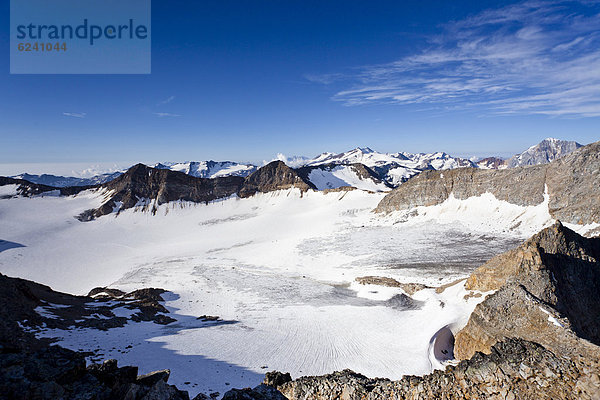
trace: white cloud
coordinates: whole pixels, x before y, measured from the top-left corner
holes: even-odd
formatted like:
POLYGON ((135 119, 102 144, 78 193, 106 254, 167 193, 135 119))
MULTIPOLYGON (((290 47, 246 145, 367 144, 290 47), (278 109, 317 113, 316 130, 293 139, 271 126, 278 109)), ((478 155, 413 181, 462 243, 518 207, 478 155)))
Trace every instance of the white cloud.
POLYGON ((162 105, 170 103, 175 100, 175 96, 171 96, 166 99, 158 103, 158 105, 162 105))
POLYGON ((87 113, 68 112, 63 112, 62 114, 63 116, 79 118, 85 118, 87 114, 87 113))
POLYGON ((162 118, 163 117, 180 117, 183 115, 170 113, 162 112, 157 112, 153 114, 155 115, 162 118))
MULTIPOLYGON (((441 34, 431 38, 428 49, 386 64, 367 66, 344 77, 346 88, 336 93, 332 98, 349 106, 370 103, 407 104, 427 103, 441 108, 472 108, 495 114, 542 114, 556 116, 587 117, 600 116, 600 1, 551 1, 533 0, 486 11, 462 20, 449 23, 442 28, 441 34)), ((328 84, 332 76, 339 80, 338 74, 327 74, 321 81, 328 84)), ((310 81, 319 82, 319 77, 311 76, 310 81)))

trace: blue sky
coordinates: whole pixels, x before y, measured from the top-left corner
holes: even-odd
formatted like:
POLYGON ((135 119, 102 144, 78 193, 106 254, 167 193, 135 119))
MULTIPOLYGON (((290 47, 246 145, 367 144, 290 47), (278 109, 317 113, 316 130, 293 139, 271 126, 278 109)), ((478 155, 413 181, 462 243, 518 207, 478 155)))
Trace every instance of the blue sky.
POLYGON ((456 155, 511 155, 549 136, 587 143, 600 139, 600 1, 529 1, 525 2, 461 1, 215 1, 153 0, 152 5, 152 75, 9 75, 9 2, 2 2, 3 17, 0 28, 0 89, 0 163, 80 163, 180 161, 210 159, 258 162, 274 158, 277 153, 313 156, 324 151, 342 151, 364 145, 383 152, 409 151, 414 152, 444 151, 456 155))

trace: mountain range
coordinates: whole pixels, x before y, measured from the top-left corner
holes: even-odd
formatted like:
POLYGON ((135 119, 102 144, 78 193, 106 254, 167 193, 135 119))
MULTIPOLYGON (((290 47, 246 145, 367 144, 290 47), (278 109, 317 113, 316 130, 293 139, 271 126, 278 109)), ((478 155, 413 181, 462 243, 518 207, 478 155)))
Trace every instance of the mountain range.
MULTIPOLYGON (((486 169, 500 169, 547 163, 564 156, 582 146, 576 142, 548 138, 523 152, 507 160, 497 157, 488 157, 476 162, 465 158, 455 157, 443 152, 427 153, 410 153, 406 152, 390 153, 381 153, 368 148, 357 148, 341 153, 325 152, 313 158, 295 157, 284 160, 289 166, 296 168, 310 167, 315 180, 314 185, 320 189, 334 189, 343 186, 352 186, 363 189, 381 191, 396 187, 424 170, 446 170, 467 167, 486 169), (372 175, 373 181, 362 185, 355 169, 346 166, 361 164, 369 169, 368 175, 372 175)), ((153 168, 182 172, 193 177, 204 178, 214 178, 228 176, 247 177, 260 167, 252 164, 229 161, 211 161, 166 162, 154 164, 153 168)), ((12 177, 35 183, 54 187, 89 186, 106 183, 125 173, 127 169, 110 173, 102 174, 89 178, 66 177, 46 174, 36 175, 25 173, 12 177)))

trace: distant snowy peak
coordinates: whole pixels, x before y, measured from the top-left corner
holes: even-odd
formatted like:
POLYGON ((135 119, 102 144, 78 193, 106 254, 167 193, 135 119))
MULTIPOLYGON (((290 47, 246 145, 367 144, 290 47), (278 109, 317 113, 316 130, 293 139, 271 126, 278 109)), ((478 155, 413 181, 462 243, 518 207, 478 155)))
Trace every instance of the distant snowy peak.
POLYGON ((547 138, 536 145, 531 147, 524 152, 514 156, 507 161, 507 167, 512 168, 522 166, 535 165, 548 163, 569 154, 582 146, 582 145, 574 141, 568 141, 551 138, 547 138))
POLYGON ((415 167, 421 170, 430 169, 441 170, 470 167, 476 167, 476 165, 470 160, 463 158, 450 156, 449 154, 443 152, 427 153, 418 153, 414 154, 403 152, 399 154, 405 157, 409 160, 415 163, 415 167))
POLYGON ((48 174, 37 175, 25 173, 11 177, 17 179, 22 179, 32 183, 49 186, 60 188, 75 186, 92 186, 102 184, 110 181, 121 175, 124 171, 118 171, 116 172, 102 174, 89 178, 67 177, 48 174))
POLYGON ((362 164, 375 172, 378 178, 385 182, 389 186, 397 186, 413 176, 424 170, 431 169, 450 169, 464 167, 476 167, 473 163, 466 159, 453 157, 443 152, 429 153, 421 153, 415 154, 403 152, 397 153, 382 153, 375 151, 368 147, 359 147, 352 150, 338 154, 329 152, 320 154, 316 157, 305 162, 304 166, 338 165, 362 164))
POLYGON ((172 162, 158 163, 153 167, 157 169, 168 169, 168 170, 181 172, 195 177, 206 178, 214 178, 228 176, 238 176, 245 177, 249 175, 257 169, 256 165, 238 163, 229 161, 219 162, 209 160, 211 161, 196 161, 177 163, 172 162))

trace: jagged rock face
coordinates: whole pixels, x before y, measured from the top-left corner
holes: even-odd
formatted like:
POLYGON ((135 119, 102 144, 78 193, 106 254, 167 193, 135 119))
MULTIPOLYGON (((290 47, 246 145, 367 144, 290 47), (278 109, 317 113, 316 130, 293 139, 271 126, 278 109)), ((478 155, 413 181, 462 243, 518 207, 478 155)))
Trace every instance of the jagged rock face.
POLYGON ((304 191, 315 188, 310 183, 306 181, 294 170, 281 161, 274 161, 256 171, 247 177, 238 193, 240 197, 249 197, 258 192, 267 192, 288 189, 294 187, 304 191))
POLYGON ((543 164, 551 162, 573 152, 581 146, 580 144, 574 141, 567 141, 548 138, 536 145, 531 147, 523 153, 516 155, 509 159, 506 163, 509 168, 513 168, 521 166, 525 166, 543 164))
POLYGON ((442 203, 452 194, 459 199, 465 199, 488 192, 492 193, 499 199, 523 206, 540 204, 543 200, 545 171, 543 166, 524 169, 500 170, 484 170, 468 168, 440 171, 426 171, 408 181, 383 198, 377 207, 375 212, 388 212, 409 209, 418 206, 429 206, 442 203))
POLYGON ((595 222, 600 223, 600 141, 584 147, 547 165, 546 182, 550 196, 549 208, 551 215, 565 222, 584 224, 595 222))
POLYGON ((57 346, 49 346, 36 351, 5 352, 0 353, 0 397, 10 399, 46 399, 50 400, 61 399, 134 400, 189 400, 188 392, 179 390, 174 386, 167 384, 168 374, 163 371, 151 374, 153 379, 149 379, 148 375, 137 377, 138 367, 129 366, 118 368, 116 360, 108 360, 101 364, 91 364, 86 369, 86 363, 83 355, 57 346))
POLYGON ((474 272, 464 285, 466 289, 483 291, 498 290, 476 307, 467 324, 456 336, 455 355, 461 359, 469 358, 477 351, 489 352, 491 345, 508 337, 517 337, 538 342, 556 353, 573 357, 584 353, 591 359, 600 359, 598 347, 589 343, 600 344, 600 304, 597 297, 600 292, 600 238, 587 239, 557 223, 534 236, 516 249, 494 258, 474 272))
MULTIPOLYGON (((372 379, 348 370, 317 377, 304 377, 291 381, 286 379, 275 382, 267 375, 264 384, 270 385, 290 400, 326 400, 335 399, 342 400, 421 399, 513 399, 595 399, 600 393, 600 381, 594 379, 579 366, 537 344, 519 339, 509 339, 495 345, 489 354, 478 353, 471 359, 449 367, 444 371, 438 370, 424 377, 408 376, 396 381, 376 378, 372 379)), ((225 397, 229 399, 261 399, 269 397, 250 396, 247 390, 246 397, 225 397)))
POLYGON ((426 171, 395 189, 383 199, 376 208, 376 212, 387 212, 410 209, 417 206, 429 206, 442 203, 452 194, 459 200, 489 192, 499 199, 514 204, 524 206, 536 205, 542 202, 546 186, 550 197, 549 210, 552 217, 571 223, 600 223, 600 180, 600 141, 583 147, 569 155, 549 164, 501 170, 486 170, 466 168, 447 171, 426 171))
POLYGON ((206 202, 229 196, 237 192, 243 183, 243 178, 234 176, 211 179, 197 178, 185 174, 164 169, 156 169, 148 167, 142 164, 138 164, 116 179, 100 187, 112 192, 110 199, 93 213, 97 217, 111 213, 118 209, 128 209, 140 204, 144 207, 151 207, 149 201, 153 203, 152 207, 172 201, 181 200, 195 202, 206 202))

